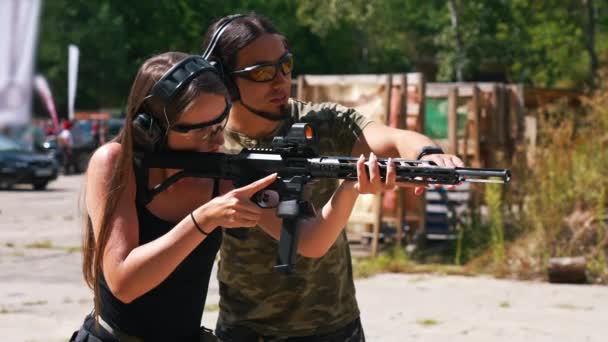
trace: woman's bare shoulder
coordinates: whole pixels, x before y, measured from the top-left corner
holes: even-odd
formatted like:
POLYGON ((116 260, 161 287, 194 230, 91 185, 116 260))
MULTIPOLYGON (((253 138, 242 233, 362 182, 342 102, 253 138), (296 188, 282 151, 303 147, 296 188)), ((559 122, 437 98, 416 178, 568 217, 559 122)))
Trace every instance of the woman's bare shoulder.
MULTIPOLYGON (((122 151, 122 145, 116 142, 109 142, 98 148, 93 154, 90 159, 87 171, 87 181, 93 179, 102 181, 100 183, 108 182, 114 175, 117 171, 116 167, 119 161, 122 151)), ((130 177, 127 177, 126 181, 128 182, 130 177)))
POLYGON ((90 163, 89 167, 93 166, 97 167, 104 166, 111 166, 115 164, 118 160, 122 150, 121 144, 114 142, 110 142, 103 145, 96 150, 91 157, 90 163))

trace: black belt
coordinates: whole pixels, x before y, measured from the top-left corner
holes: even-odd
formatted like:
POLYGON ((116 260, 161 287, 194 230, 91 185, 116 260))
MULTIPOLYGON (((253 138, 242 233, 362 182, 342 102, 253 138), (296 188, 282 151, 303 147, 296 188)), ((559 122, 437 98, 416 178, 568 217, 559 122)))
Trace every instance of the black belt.
POLYGON ((70 342, 85 342, 83 341, 92 342, 115 341, 126 342, 143 342, 142 338, 126 334, 113 328, 100 316, 98 318, 99 326, 96 326, 96 323, 92 313, 87 315, 81 327, 71 336, 70 342))
POLYGON ((141 338, 136 336, 131 336, 111 327, 101 316, 98 317, 99 325, 102 327, 108 332, 122 342, 141 342, 145 341, 141 338))
MULTIPOLYGON (((127 334, 114 328, 100 316, 98 318, 99 325, 97 328, 92 313, 85 318, 85 321, 78 331, 74 332, 69 342, 81 342, 85 341, 90 342, 116 341, 125 342, 143 342, 144 338, 127 334)), ((202 342, 213 342, 217 341, 211 330, 204 327, 200 327, 199 332, 195 335, 187 337, 178 337, 167 339, 168 340, 185 341, 183 340, 202 342)))

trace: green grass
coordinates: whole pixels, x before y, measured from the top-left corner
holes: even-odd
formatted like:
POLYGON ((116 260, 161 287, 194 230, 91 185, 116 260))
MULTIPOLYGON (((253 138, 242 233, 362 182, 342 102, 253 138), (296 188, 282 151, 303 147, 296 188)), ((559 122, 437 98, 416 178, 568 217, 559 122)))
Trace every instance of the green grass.
POLYGON ((50 249, 54 247, 53 243, 49 240, 44 240, 42 241, 38 241, 25 245, 26 248, 35 249, 50 249))
POLYGON ((511 277, 523 279, 546 279, 549 258, 556 257, 584 256, 587 261, 587 275, 590 283, 608 284, 608 243, 607 234, 608 178, 606 172, 608 165, 608 87, 593 96, 582 100, 582 107, 572 107, 565 103, 551 104, 532 114, 538 119, 538 131, 536 151, 533 165, 526 165, 522 154, 510 168, 513 174, 512 184, 499 188, 490 184, 485 186, 484 202, 488 209, 489 217, 482 218, 472 212, 471 220, 459 232, 454 262, 458 264, 464 264, 479 272, 487 272, 502 277, 511 277))
POLYGON ((15 250, 11 252, 10 255, 17 257, 21 257, 25 256, 25 253, 23 251, 17 250, 15 250))
POLYGON ((23 310, 8 309, 4 307, 1 307, 0 310, 0 315, 5 314, 9 314, 18 313, 22 311, 23 310))
POLYGON ((389 251, 381 252, 376 258, 358 258, 353 261, 354 274, 356 278, 363 278, 384 272, 401 272, 405 271, 410 263, 403 249, 401 248, 395 247, 389 251))
POLYGON ((69 253, 74 253, 83 251, 81 246, 63 246, 58 248, 65 251, 69 253))
POLYGON ((51 241, 47 239, 48 240, 36 241, 28 244, 24 246, 25 248, 32 249, 48 249, 59 250, 64 251, 70 253, 81 252, 82 250, 81 246, 61 246, 53 245, 55 244, 51 241))
POLYGON ((567 304, 563 303, 565 304, 560 304, 556 305, 557 308, 569 310, 578 310, 589 311, 593 310, 593 307, 589 306, 579 306, 571 304, 567 304))
POLYGON ((428 327, 437 325, 440 323, 436 320, 434 319, 424 318, 426 319, 421 319, 417 320, 417 324, 428 327))
POLYGON ((48 302, 45 300, 38 300, 36 301, 31 301, 23 302, 22 305, 27 306, 31 306, 46 305, 48 302))
MULTIPOLYGON (((465 267, 457 265, 435 264, 423 264, 417 263, 409 259, 403 248, 395 246, 390 250, 382 252, 375 258, 370 257, 358 258, 353 259, 353 271, 355 278, 366 278, 381 273, 431 274, 446 275, 459 275, 470 276, 474 274, 465 267)), ((416 278, 411 281, 421 281, 421 278, 416 278)))

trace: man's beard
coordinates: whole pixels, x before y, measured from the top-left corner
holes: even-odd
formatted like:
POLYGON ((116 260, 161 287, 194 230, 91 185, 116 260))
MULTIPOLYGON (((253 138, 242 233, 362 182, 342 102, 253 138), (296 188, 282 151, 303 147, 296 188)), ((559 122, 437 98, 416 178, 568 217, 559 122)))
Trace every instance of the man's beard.
POLYGON ((241 97, 240 103, 248 110, 256 115, 271 121, 281 121, 289 117, 289 113, 287 109, 287 105, 281 105, 278 113, 274 113, 258 110, 253 108, 245 103, 241 97))

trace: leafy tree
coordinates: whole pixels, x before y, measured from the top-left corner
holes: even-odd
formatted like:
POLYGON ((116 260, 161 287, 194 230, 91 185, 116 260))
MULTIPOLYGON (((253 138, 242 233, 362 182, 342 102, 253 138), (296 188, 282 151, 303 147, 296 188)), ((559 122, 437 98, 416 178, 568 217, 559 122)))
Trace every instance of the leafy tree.
POLYGON ((302 74, 382 73, 420 71, 430 80, 500 81, 519 82, 541 86, 576 87, 592 82, 601 64, 606 62, 608 47, 608 2, 587 0, 551 0, 539 1, 517 0, 365 0, 311 0, 307 1, 263 0, 228 0, 220 2, 205 0, 165 0, 128 2, 120 0, 54 0, 44 2, 41 21, 37 69, 49 79, 61 115, 65 116, 67 97, 67 45, 76 43, 81 50, 76 108, 91 109, 124 106, 131 82, 140 64, 151 55, 170 50, 200 53, 203 33, 214 20, 228 14, 254 11, 270 18, 287 37, 296 58, 295 76, 302 74), (456 13, 458 26, 452 20, 456 13))

